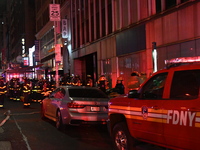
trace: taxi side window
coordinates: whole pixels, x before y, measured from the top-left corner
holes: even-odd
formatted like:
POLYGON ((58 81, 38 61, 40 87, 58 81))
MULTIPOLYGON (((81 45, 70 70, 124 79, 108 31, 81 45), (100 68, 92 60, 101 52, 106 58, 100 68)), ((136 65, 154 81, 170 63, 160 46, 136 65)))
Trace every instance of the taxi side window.
POLYGON ((167 76, 168 73, 162 73, 157 75, 156 75, 149 80, 143 87, 140 94, 140 98, 145 99, 162 99, 163 95, 163 94, 165 83, 167 76))
POLYGON ((187 70, 183 71, 175 71, 174 76, 172 82, 172 84, 170 94, 170 99, 196 99, 198 97, 199 93, 200 74, 200 70, 187 70))

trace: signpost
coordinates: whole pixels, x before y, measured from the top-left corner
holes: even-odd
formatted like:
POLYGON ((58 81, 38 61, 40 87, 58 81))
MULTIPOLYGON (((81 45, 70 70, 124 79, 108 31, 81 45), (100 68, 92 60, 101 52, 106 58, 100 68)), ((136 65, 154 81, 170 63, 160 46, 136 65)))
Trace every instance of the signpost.
POLYGON ((60 17, 60 4, 55 4, 55 0, 53 2, 53 4, 49 4, 49 11, 50 21, 54 21, 54 39, 55 55, 56 56, 55 59, 56 77, 56 87, 60 86, 59 85, 59 79, 58 75, 59 77, 58 70, 58 62, 59 64, 61 60, 60 59, 60 46, 57 46, 60 44, 57 44, 57 35, 56 30, 57 22, 61 20, 60 17), (57 60, 58 59, 60 60, 57 60))

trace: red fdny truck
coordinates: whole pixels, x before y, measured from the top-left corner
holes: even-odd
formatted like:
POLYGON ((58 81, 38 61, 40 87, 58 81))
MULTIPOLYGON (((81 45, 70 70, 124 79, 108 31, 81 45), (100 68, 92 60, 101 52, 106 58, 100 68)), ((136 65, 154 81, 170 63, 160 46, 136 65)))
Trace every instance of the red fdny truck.
POLYGON ((111 136, 116 150, 130 150, 134 148, 138 141, 142 141, 171 149, 181 149, 200 150, 200 57, 193 58, 187 57, 189 58, 181 58, 168 61, 168 67, 165 69, 155 73, 141 85, 139 89, 130 91, 127 95, 114 98, 109 101, 109 124, 111 136))

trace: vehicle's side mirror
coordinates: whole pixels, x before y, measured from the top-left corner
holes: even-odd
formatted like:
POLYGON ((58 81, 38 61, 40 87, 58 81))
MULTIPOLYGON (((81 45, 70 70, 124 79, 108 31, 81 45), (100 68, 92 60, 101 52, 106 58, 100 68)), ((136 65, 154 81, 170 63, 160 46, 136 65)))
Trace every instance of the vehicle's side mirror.
POLYGON ((128 94, 128 98, 139 98, 139 95, 138 90, 130 90, 128 94))

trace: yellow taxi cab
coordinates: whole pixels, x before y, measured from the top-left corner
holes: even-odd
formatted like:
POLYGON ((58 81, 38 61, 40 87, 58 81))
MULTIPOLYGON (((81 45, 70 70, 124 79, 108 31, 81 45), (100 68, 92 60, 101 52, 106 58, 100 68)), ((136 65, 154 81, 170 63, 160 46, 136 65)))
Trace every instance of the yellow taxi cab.
POLYGON ((135 90, 129 91, 128 95, 114 98, 109 101, 109 124, 111 136, 116 150, 132 150, 136 144, 138 140, 164 147, 172 149, 188 149, 195 150, 199 149, 200 133, 200 61, 200 57, 191 58, 189 57, 185 58, 174 59, 167 61, 169 67, 155 73, 148 79, 141 86, 137 91, 135 90))

